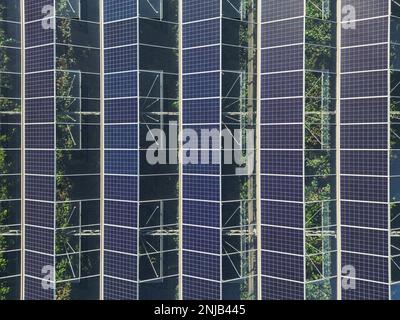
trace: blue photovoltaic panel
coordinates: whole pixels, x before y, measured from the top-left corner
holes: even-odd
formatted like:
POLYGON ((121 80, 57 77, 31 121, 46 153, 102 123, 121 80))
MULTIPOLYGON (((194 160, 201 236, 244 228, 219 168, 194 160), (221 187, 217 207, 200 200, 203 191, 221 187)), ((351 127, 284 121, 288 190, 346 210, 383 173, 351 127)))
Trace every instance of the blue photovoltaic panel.
MULTIPOLYGON (((55 39, 54 32, 55 31, 50 28, 46 29, 44 29, 42 24, 42 20, 38 20, 40 21, 25 24, 25 48, 27 48, 53 43, 55 39)), ((38 9, 39 12, 42 9, 38 9)), ((43 18, 43 16, 40 17, 43 18)))
POLYGON ((212 253, 216 254, 220 253, 220 244, 221 246, 220 237, 220 230, 218 229, 206 228, 190 226, 183 226, 183 249, 187 250, 198 251, 206 253, 212 253))
POLYGON ((300 151, 281 151, 279 150, 275 151, 265 150, 261 150, 261 174, 274 174, 297 175, 303 175, 303 153, 300 151))
POLYGON ((261 137, 260 135, 262 149, 301 149, 303 145, 303 126, 297 124, 295 125, 262 125, 261 128, 261 137))
POLYGON ((53 254, 54 250, 54 230, 35 227, 29 226, 25 226, 25 246, 26 250, 30 250, 38 252, 49 254, 53 254))
POLYGON ((183 0, 183 22, 190 22, 198 20, 202 20, 209 19, 215 17, 219 17, 220 11, 220 0, 204 0, 200 2, 197 0, 183 0))
MULTIPOLYGON (((355 289, 351 290, 342 290, 342 299, 345 300, 389 300, 389 285, 375 282, 364 281, 356 279, 355 282, 355 289)), ((345 278, 344 281, 348 281, 345 278)))
POLYGON ((303 228, 303 204, 297 203, 284 202, 268 201, 261 201, 261 210, 262 224, 292 227, 299 228, 303 228))
POLYGON ((201 253, 184 251, 182 260, 183 270, 183 274, 202 278, 216 280, 220 280, 221 275, 220 264, 220 256, 216 255, 203 254, 201 253))
POLYGON ((288 98, 284 99, 261 100, 261 123, 297 123, 302 122, 303 112, 303 98, 288 98))
POLYGON ((125 73, 113 74, 105 75, 104 79, 105 83, 105 98, 135 97, 137 93, 137 72, 129 72, 125 73))
POLYGON ((295 97, 301 97, 303 94, 303 84, 304 72, 289 72, 289 73, 261 75, 261 81, 263 82, 263 86, 261 88, 261 99, 270 98, 295 97))
POLYGON ((112 276, 129 280, 137 280, 137 258, 135 255, 131 255, 127 254, 108 251, 104 251, 104 273, 109 276, 112 276))
POLYGON ((31 21, 42 19, 44 15, 42 11, 42 9, 46 6, 53 6, 54 4, 54 0, 25 0, 24 3, 24 8, 25 20, 26 22, 31 21))
POLYGON ((182 44, 183 48, 199 47, 207 45, 218 44, 220 41, 220 19, 212 19, 214 20, 209 20, 193 23, 188 24, 184 24, 182 28, 182 44))
POLYGON ((137 232, 135 229, 115 227, 113 226, 105 226, 104 231, 104 249, 111 251, 123 252, 133 254, 137 254, 137 232))
POLYGON ((304 45, 295 45, 293 46, 289 46, 274 48, 267 49, 263 49, 261 55, 261 72, 264 73, 283 71, 298 70, 303 68, 304 45))
POLYGON ((341 173, 344 174, 367 175, 388 175, 388 153, 385 151, 376 151, 354 150, 343 150, 341 153, 341 173))
POLYGON ((137 151, 133 150, 106 150, 104 155, 105 159, 104 160, 105 174, 130 174, 132 175, 137 174, 137 151))
POLYGON ((216 46, 211 46, 199 48, 189 49, 183 51, 183 73, 203 72, 208 71, 220 70, 220 61, 221 45, 214 45, 216 46))
POLYGON ((137 122, 137 98, 126 98, 124 99, 119 99, 107 100, 105 101, 104 112, 105 123, 132 123, 137 122))
POLYGON ((215 227, 219 227, 220 223, 220 205, 217 203, 213 203, 202 201, 195 201, 183 200, 183 212, 185 213, 183 216, 183 223, 188 224, 194 225, 215 227))
POLYGON ((304 284, 302 283, 294 282, 278 279, 266 277, 262 277, 262 300, 304 300, 304 284))
POLYGON ((341 123, 360 123, 383 122, 387 121, 388 112, 387 103, 388 103, 387 98, 370 98, 368 99, 347 99, 341 101, 341 123))
POLYGON ((373 19, 361 20, 356 22, 357 26, 356 28, 342 28, 341 35, 341 43, 342 47, 361 45, 379 43, 386 42, 388 38, 388 18, 380 18, 378 19, 373 19))
POLYGON ((352 228, 348 227, 342 227, 342 250, 360 253, 377 255, 388 256, 388 235, 387 231, 378 230, 370 229, 352 228))
POLYGON ((53 151, 49 150, 25 150, 25 171, 27 174, 50 175, 55 175, 55 170, 54 166, 55 164, 55 156, 53 151))
POLYGON ((262 228, 261 241, 262 249, 284 253, 288 253, 301 255, 304 254, 303 241, 303 230, 299 229, 292 229, 276 227, 271 227, 263 226, 262 228))
POLYGON ((215 282, 199 279, 184 276, 182 285, 183 295, 183 300, 220 300, 221 298, 220 290, 221 284, 217 282, 215 282))
MULTIPOLYGON (((219 150, 222 142, 223 143, 220 139, 221 133, 219 124, 211 124, 213 125, 205 124, 194 124, 192 125, 186 125, 182 128, 184 129, 182 140, 183 140, 183 144, 182 148, 185 150, 194 149, 210 149, 219 150), (194 135, 198 139, 192 139, 194 135)), ((228 134, 228 139, 231 139, 231 134, 228 134)), ((201 159, 198 159, 199 164, 201 159)))
POLYGON ((388 140, 387 138, 388 132, 386 124, 359 124, 355 125, 342 125, 341 130, 341 149, 387 149, 388 140))
POLYGON ((371 228, 379 228, 384 229, 388 228, 388 204, 383 204, 371 203, 355 202, 341 201, 341 221, 343 225, 364 227, 371 228))
POLYGON ((105 188, 105 198, 108 199, 124 200, 129 201, 137 201, 137 177, 133 176, 112 176, 106 175, 104 180, 105 188))
POLYGON ((137 203, 133 202, 124 202, 108 200, 105 200, 104 205, 104 214, 105 224, 114 225, 124 226, 129 227, 135 227, 137 224, 137 203))
MULTIPOLYGON (((98 174, 99 167, 95 160, 99 155, 98 150, 84 151, 88 148, 95 149, 99 147, 99 127, 95 122, 99 120, 94 113, 98 111, 100 94, 100 75, 93 72, 99 72, 99 50, 94 48, 88 49, 73 47, 74 45, 99 46, 99 23, 87 23, 88 20, 98 22, 98 1, 84 0, 72 2, 71 7, 79 5, 80 18, 69 21, 65 19, 57 19, 56 23, 57 31, 51 28, 49 19, 43 19, 52 12, 57 1, 36 1, 26 0, 25 5, 25 65, 26 69, 24 90, 26 98, 25 105, 25 167, 26 171, 25 182, 25 245, 26 251, 25 268, 27 273, 40 279, 47 274, 41 274, 41 265, 46 264, 54 267, 56 255, 61 254, 54 244, 61 239, 55 237, 55 215, 67 208, 59 202, 56 209, 56 200, 60 201, 86 200, 85 196, 96 199, 99 195, 100 184, 98 174), (90 71, 94 73, 81 73, 81 83, 75 83, 70 94, 75 97, 90 98, 72 102, 69 115, 58 109, 66 102, 55 96, 63 94, 60 82, 65 74, 61 71, 55 71, 55 60, 59 69, 74 69, 75 73, 82 71, 90 71), (75 149, 81 149, 75 152, 59 151, 72 146, 66 146, 66 140, 70 139, 64 129, 69 129, 75 149), (55 171, 60 175, 72 174, 67 178, 55 180, 55 171), (65 38, 62 29, 66 27, 72 32, 65 38), (71 128, 59 123, 69 121, 71 128), (65 42, 55 48, 55 41, 65 42), (84 50, 86 54, 80 59, 76 59, 84 50), (71 123, 82 122, 80 126, 71 123), (72 54, 74 59, 66 59, 72 54), (55 112, 60 113, 56 120, 55 112), (77 112, 82 112, 80 119, 77 112), (86 162, 90 162, 90 170, 86 162), (46 253, 41 255, 33 252, 46 253), (66 114, 71 120, 66 120, 66 114), (53 124, 57 119, 58 125, 53 124), (57 83, 57 93, 55 89, 57 83)), ((83 276, 97 276, 89 280, 82 280, 82 286, 90 282, 92 289, 88 296, 95 297, 99 294, 95 287, 98 277, 96 269, 96 259, 99 253, 99 237, 91 237, 90 241, 82 241, 82 251, 91 250, 90 254, 84 254, 82 263, 90 267, 83 270, 83 276)), ((96 216, 99 206, 99 201, 75 201, 74 208, 81 207, 82 223, 98 223, 96 216)), ((25 294, 27 299, 54 299, 58 298, 53 290, 48 289, 43 295, 42 281, 25 283, 25 294)), ((79 222, 76 211, 72 211, 70 226, 77 226, 79 222)), ((78 275, 69 273, 68 267, 66 273, 56 280, 67 280, 78 275)), ((76 298, 78 283, 74 282, 71 288, 71 298, 76 298)), ((77 240, 71 235, 72 245, 76 251, 77 240)), ((70 259, 73 266, 77 264, 77 254, 70 259)), ((97 230, 97 226, 91 226, 90 229, 97 230)), ((57 261, 66 258, 58 256, 57 261)), ((58 16, 66 13, 57 12, 58 16)), ((62 227, 57 219, 58 227, 62 227)))
MULTIPOLYGON (((39 123, 54 122, 54 98, 44 98, 42 99, 25 99, 25 123, 39 123)), ((28 136, 28 134, 25 135, 28 136)))
POLYGON ((44 276, 48 275, 48 269, 54 267, 54 257, 50 255, 46 255, 37 253, 36 252, 26 251, 25 254, 25 272, 27 275, 39 278, 43 278, 44 276))
POLYGON ((104 65, 104 72, 107 73, 118 72, 126 70, 127 66, 131 66, 132 70, 133 70, 136 64, 137 60, 137 46, 128 46, 126 47, 121 47, 105 50, 104 65))
POLYGON ((104 279, 104 300, 137 300, 137 284, 134 282, 126 281, 119 279, 112 278, 105 276, 104 279))
POLYGON ((126 125, 106 125, 104 131, 105 129, 105 140, 104 144, 106 149, 133 149, 137 148, 137 125, 128 124, 126 125))
POLYGON ((277 278, 292 280, 297 281, 303 281, 304 275, 304 260, 303 256, 289 255, 277 252, 271 252, 263 251, 261 256, 262 262, 262 274, 264 275, 271 276, 277 278))
POLYGON ((183 197, 187 199, 196 199, 220 201, 220 178, 217 176, 207 176, 187 175, 183 175, 183 197))
POLYGON ((350 265, 354 267, 356 271, 356 275, 358 279, 362 279, 380 282, 388 282, 388 258, 386 257, 373 256, 362 254, 342 252, 342 266, 350 265))
POLYGON ((353 265, 356 269, 356 288, 352 290, 342 290, 342 300, 362 300, 389 299, 388 287, 382 283, 389 282, 389 259, 383 256, 388 255, 388 232, 383 229, 388 229, 389 217, 388 194, 390 182, 387 177, 389 173, 388 162, 389 153, 388 134, 388 97, 389 93, 388 82, 388 69, 390 65, 388 53, 388 25, 390 18, 384 17, 388 12, 388 3, 376 0, 344 0, 341 4, 353 6, 356 11, 356 28, 351 31, 347 28, 342 28, 341 73, 341 146, 341 188, 342 258, 341 265, 353 265))
POLYGON ((358 19, 362 19, 374 17, 383 16, 388 14, 388 2, 379 0, 342 0, 342 6, 352 5, 357 13, 356 18, 358 19))
POLYGON ((27 74, 25 77, 25 94, 26 98, 30 98, 47 97, 54 95, 54 85, 55 77, 54 72, 44 72, 42 73, 27 74))
POLYGON ((45 227, 50 228, 54 228, 54 217, 55 211, 54 204, 50 203, 41 202, 35 201, 25 201, 25 223, 28 225, 33 225, 45 227))
POLYGON ((213 97, 218 97, 220 94, 220 72, 214 72, 212 73, 197 74, 185 75, 183 77, 183 98, 186 99, 200 98, 213 97))
POLYGON ((25 180, 25 196, 27 200, 32 200, 54 201, 55 195, 55 178, 47 176, 40 176, 26 175, 25 180))
POLYGON ((28 49, 25 52, 25 72, 34 72, 53 69, 55 60, 54 55, 54 45, 45 46, 28 49))
POLYGON ((195 123, 219 123, 220 119, 221 105, 220 99, 202 99, 200 100, 185 100, 183 103, 183 107, 182 116, 184 124, 195 123))
POLYGON ((137 57, 138 53, 137 37, 138 27, 136 19, 139 1, 126 1, 106 0, 104 4, 104 44, 106 49, 104 59, 105 70, 104 83, 105 100, 104 105, 104 120, 106 124, 104 131, 104 168, 105 172, 104 183, 104 193, 106 198, 104 202, 105 242, 104 269, 104 300, 133 300, 138 298, 138 288, 135 282, 138 278, 138 263, 136 255, 138 253, 137 236, 138 210, 138 151, 138 101, 136 97, 138 93, 137 57))
MULTIPOLYGON (((137 31, 136 33, 137 25, 137 19, 128 19, 130 20, 125 20, 113 23, 107 24, 104 27, 104 42, 105 48, 115 47, 125 45, 131 45, 136 43, 137 39, 137 31)), ((127 66, 128 68, 134 66, 127 66)))
POLYGON ((300 44, 304 42, 304 18, 300 18, 296 19, 284 20, 261 25, 261 47, 263 48, 280 46, 292 44, 300 44))
POLYGON ((136 15, 137 11, 136 5, 137 5, 136 0, 104 0, 104 18, 105 22, 109 22, 109 21, 126 19, 136 15))
MULTIPOLYGON (((220 164, 212 164, 211 159, 210 159, 208 164, 188 164, 183 166, 183 172, 189 174, 219 174, 220 172, 220 164)), ((216 150, 211 150, 205 151, 207 150, 202 150, 203 154, 206 152, 210 154, 214 153, 215 151, 216 150)), ((191 152, 193 153, 193 149, 191 152)), ((217 160, 218 162, 218 157, 217 160)))
POLYGON ((387 178, 381 177, 357 176, 342 176, 341 181, 341 195, 342 199, 351 200, 367 201, 382 202, 388 202, 388 182, 387 178))
POLYGON ((262 199, 273 200, 301 201, 303 201, 303 180, 301 177, 279 176, 261 176, 261 195, 262 199))
POLYGON ((25 282, 24 299, 27 300, 53 300, 55 294, 54 289, 44 289, 42 285, 42 279, 30 278, 32 277, 26 276, 25 278, 25 282))
POLYGON ((293 0, 289 1, 275 0, 269 0, 267 1, 262 1, 261 12, 261 16, 262 22, 267 22, 289 18, 296 17, 304 15, 304 0, 293 0))
POLYGON ((388 75, 386 71, 381 71, 377 72, 360 73, 350 74, 343 74, 341 78, 341 98, 362 97, 371 97, 384 96, 388 94, 388 82, 387 84, 388 75))
POLYGON ((386 69, 388 66, 388 44, 368 46, 363 47, 347 48, 342 50, 341 57, 341 72, 350 72, 372 70, 386 69))

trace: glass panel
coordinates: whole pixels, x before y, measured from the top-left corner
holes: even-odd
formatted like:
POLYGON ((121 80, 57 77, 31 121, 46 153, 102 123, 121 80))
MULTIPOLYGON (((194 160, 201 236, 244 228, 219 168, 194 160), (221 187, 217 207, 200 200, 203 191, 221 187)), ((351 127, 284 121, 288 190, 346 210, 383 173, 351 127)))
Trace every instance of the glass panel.
MULTIPOLYGON (((222 300, 257 300, 257 277, 249 277, 247 278, 224 282, 222 285, 222 300)), ((230 310, 235 310, 234 308, 230 310)), ((235 312, 232 313, 235 314, 235 312)))
POLYGON ((223 0, 222 4, 223 16, 228 18, 256 22, 256 10, 257 2, 253 0, 223 0))
POLYGON ((306 299, 309 300, 333 300, 337 299, 337 281, 335 277, 334 279, 318 281, 306 284, 306 299))
POLYGON ((398 284, 392 285, 391 288, 392 300, 400 300, 400 283, 398 284))
POLYGON ((81 13, 81 0, 57 0, 56 5, 57 5, 56 10, 56 15, 62 17, 74 19, 80 19, 81 13))
POLYGON ((392 0, 391 3, 391 14, 394 16, 400 17, 400 3, 396 0, 392 0))
POLYGON ((162 20, 163 18, 163 4, 164 0, 139 0, 139 4, 140 16, 149 18, 162 20))
POLYGON ((312 17, 325 20, 332 20, 332 21, 336 20, 336 0, 307 0, 306 3, 306 14, 308 17, 312 17))

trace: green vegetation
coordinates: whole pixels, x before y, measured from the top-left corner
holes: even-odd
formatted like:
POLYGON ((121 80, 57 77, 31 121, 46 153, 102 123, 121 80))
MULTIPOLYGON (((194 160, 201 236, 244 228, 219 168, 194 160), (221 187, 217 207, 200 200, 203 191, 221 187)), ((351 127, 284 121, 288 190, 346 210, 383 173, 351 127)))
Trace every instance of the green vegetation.
MULTIPOLYGON (((14 198, 13 191, 15 188, 14 182, 7 177, 2 175, 10 172, 11 164, 6 152, 4 148, 11 147, 18 147, 16 146, 10 146, 10 142, 17 133, 17 128, 14 128, 2 131, 0 135, 0 199, 5 200, 14 198)), ((7 37, 6 29, 0 28, 0 71, 8 71, 9 62, 11 61, 10 53, 5 47, 13 40, 7 37)), ((11 240, 6 238, 4 235, 0 235, 0 276, 6 272, 9 263, 4 252, 12 247, 16 246, 20 238, 11 240)), ((0 97, 0 112, 20 112, 20 104, 8 98, 0 97)), ((0 232, 7 232, 8 230, 7 224, 11 215, 11 208, 7 205, 0 205, 0 232)), ((7 281, 0 280, 0 300, 8 299, 9 295, 11 292, 11 288, 7 281)), ((1 88, 7 92, 12 90, 12 82, 7 74, 0 74, 1 80, 1 88)), ((6 8, 4 4, 0 4, 0 17, 5 17, 6 8)))
MULTIPOLYGON (((64 255, 66 251, 66 244, 69 239, 68 232, 66 228, 70 227, 69 217, 73 209, 70 197, 73 187, 69 178, 65 176, 65 166, 72 161, 71 153, 56 151, 56 158, 57 167, 56 172, 57 200, 63 203, 56 206, 56 224, 57 230, 55 248, 55 254, 58 255, 56 261, 56 300, 71 300, 72 285, 69 281, 65 282, 70 276, 70 267, 68 256, 64 255)), ((56 80, 57 96, 57 144, 64 149, 73 149, 75 144, 71 131, 70 126, 65 124, 71 122, 69 114, 75 98, 71 94, 71 89, 73 85, 73 74, 67 71, 58 71, 56 80)), ((70 65, 73 65, 76 61, 73 46, 68 46, 67 50, 57 58, 57 70, 68 70, 70 65)), ((57 28, 60 32, 63 43, 68 44, 72 44, 71 25, 71 19, 59 19, 57 28)), ((67 0, 57 0, 57 15, 68 17, 69 4, 67 0)))

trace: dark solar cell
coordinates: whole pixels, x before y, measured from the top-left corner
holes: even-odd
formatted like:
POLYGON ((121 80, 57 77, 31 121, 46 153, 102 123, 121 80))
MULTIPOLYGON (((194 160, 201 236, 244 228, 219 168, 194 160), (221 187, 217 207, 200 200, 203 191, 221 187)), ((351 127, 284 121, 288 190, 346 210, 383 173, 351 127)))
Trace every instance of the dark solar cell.
MULTIPOLYGON (((355 280, 355 289, 345 290, 342 291, 342 299, 345 300, 389 300, 389 286, 385 284, 378 283, 359 280, 355 280)), ((345 278, 344 281, 347 282, 345 278)))
POLYGON ((342 250, 347 251, 384 256, 388 255, 388 232, 380 230, 366 229, 346 227, 342 227, 342 250))
POLYGON ((304 284, 302 283, 287 281, 279 279, 272 278, 266 277, 262 277, 262 300, 304 300, 304 284))
POLYGON ((105 226, 104 231, 104 249, 106 250, 136 254, 137 252, 137 231, 134 229, 117 227, 113 226, 105 226))
POLYGON ((274 227, 263 226, 261 233, 261 243, 262 249, 284 253, 288 253, 301 255, 304 254, 303 241, 303 230, 291 229, 286 228, 274 227))
POLYGON ((356 271, 356 276, 358 279, 362 279, 381 282, 388 282, 388 258, 384 257, 371 256, 362 254, 343 252, 341 256, 342 258, 342 266, 353 266, 356 271))
POLYGON ((282 202, 272 201, 262 201, 261 204, 261 213, 260 211, 262 222, 263 224, 292 227, 298 228, 302 228, 304 224, 303 220, 304 216, 303 208, 303 204, 297 203, 282 202))
POLYGON ((112 276, 129 280, 137 280, 137 259, 135 255, 130 255, 122 253, 108 251, 104 251, 104 274, 108 276, 112 276))
POLYGON ((183 251, 183 274, 202 278, 216 280, 216 281, 220 280, 221 274, 221 266, 220 257, 216 255, 210 255, 194 252, 183 251))
POLYGON ((183 219, 183 223, 187 224, 205 226, 216 227, 220 227, 220 215, 221 217, 220 209, 220 205, 217 203, 213 203, 202 201, 183 200, 183 213, 184 211, 183 219))
POLYGON ((212 253, 217 254, 221 252, 221 248, 220 247, 221 243, 220 236, 220 230, 216 229, 201 227, 187 226, 183 226, 183 249, 202 252, 207 253, 212 253))
POLYGON ((304 258, 300 256, 291 255, 275 252, 262 251, 262 274, 268 276, 285 279, 297 281, 303 281, 304 277, 304 258))
POLYGON ((199 20, 207 19, 220 16, 220 0, 204 0, 200 2, 196 0, 183 0, 183 22, 189 22, 199 20))
POLYGON ((137 283, 129 281, 125 281, 121 279, 112 278, 105 276, 104 279, 104 300, 137 300, 137 283))
POLYGON ((104 216, 105 224, 113 225, 117 225, 129 227, 133 227, 137 226, 137 216, 138 204, 134 202, 124 202, 109 200, 105 200, 104 205, 104 216))
POLYGON ((221 300, 221 283, 215 282, 184 276, 182 285, 183 293, 183 300, 221 300))

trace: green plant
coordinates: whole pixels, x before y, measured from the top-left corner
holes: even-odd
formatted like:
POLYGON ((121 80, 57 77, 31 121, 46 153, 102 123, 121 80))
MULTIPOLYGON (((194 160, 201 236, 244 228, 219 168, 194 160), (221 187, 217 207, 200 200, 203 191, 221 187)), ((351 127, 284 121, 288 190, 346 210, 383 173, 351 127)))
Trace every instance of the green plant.
MULTIPOLYGON (((66 228, 70 227, 69 217, 74 206, 69 201, 71 200, 70 195, 73 189, 72 181, 66 175, 66 166, 72 159, 71 153, 65 152, 58 150, 56 153, 56 161, 57 165, 56 172, 57 198, 62 204, 57 205, 56 212, 56 225, 58 229, 56 234, 55 253, 58 256, 56 264, 56 300, 71 300, 72 286, 71 282, 64 280, 68 279, 70 272, 70 266, 68 256, 62 255, 66 250, 65 246, 69 239, 68 232, 66 228)), ((74 50, 72 46, 68 46, 65 52, 57 58, 57 69, 58 69, 56 81, 57 95, 57 111, 58 135, 58 143, 65 149, 70 149, 74 148, 75 144, 70 127, 67 123, 71 122, 69 114, 75 98, 71 95, 71 89, 73 82, 73 75, 68 71, 70 66, 76 64, 76 58, 74 50)), ((71 23, 71 19, 61 19, 58 28, 63 43, 68 44, 72 44, 71 23)), ((67 16, 68 6, 68 2, 65 0, 59 0, 57 3, 57 12, 62 15, 64 12, 67 16)))
MULTIPOLYGON (((9 147, 10 142, 18 129, 14 128, 8 131, 0 134, 0 174, 8 174, 10 171, 11 165, 5 148, 9 147)), ((6 30, 0 27, 0 71, 8 71, 8 66, 11 59, 9 52, 6 47, 13 40, 7 37, 6 30)), ((12 244, 4 235, 0 235, 0 274, 6 272, 9 263, 6 257, 5 252, 12 244)), ((6 200, 12 198, 13 182, 5 176, 2 176, 0 180, 0 200, 6 200)), ((10 207, 6 205, 0 205, 0 232, 4 233, 8 231, 7 223, 11 213, 10 207)), ((0 98, 0 111, 11 111, 20 112, 20 105, 7 98, 0 98)), ((11 291, 10 284, 5 280, 0 281, 0 300, 6 300, 11 291)), ((1 83, 1 88, 7 90, 12 90, 12 82, 7 74, 2 74, 0 79, 1 83)), ((6 10, 6 6, 2 3, 0 5, 0 17, 4 17, 6 10)))

